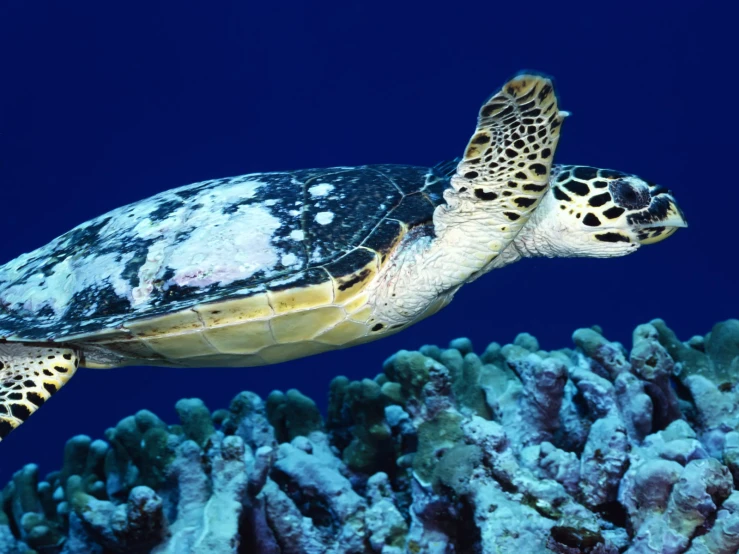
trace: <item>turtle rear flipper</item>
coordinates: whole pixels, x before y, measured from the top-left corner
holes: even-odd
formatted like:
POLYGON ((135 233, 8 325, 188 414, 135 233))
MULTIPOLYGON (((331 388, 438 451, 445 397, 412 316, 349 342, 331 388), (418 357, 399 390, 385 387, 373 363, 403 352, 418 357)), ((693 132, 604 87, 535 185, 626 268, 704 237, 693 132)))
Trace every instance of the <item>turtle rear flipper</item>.
POLYGON ((0 347, 0 440, 21 424, 73 376, 79 364, 79 353, 73 348, 49 345, 34 345, 23 343, 2 343, 0 347))

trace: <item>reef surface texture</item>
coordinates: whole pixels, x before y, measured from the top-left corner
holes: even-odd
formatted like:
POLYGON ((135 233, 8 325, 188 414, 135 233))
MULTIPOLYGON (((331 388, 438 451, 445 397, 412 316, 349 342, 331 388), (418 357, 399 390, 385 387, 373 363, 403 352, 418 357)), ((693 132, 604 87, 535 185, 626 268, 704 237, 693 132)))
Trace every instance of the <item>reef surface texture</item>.
POLYGON ((388 359, 378 377, 355 382, 339 376, 331 383, 327 417, 322 417, 314 402, 297 391, 273 392, 265 401, 249 391, 237 394, 229 408, 211 412, 198 398, 178 401, 179 424, 169 425, 147 410, 122 420, 99 441, 78 435, 67 442, 62 469, 42 477, 34 464, 21 468, 2 491, 0 516, 0 552, 11 554, 227 554, 454 553, 735 554, 739 547, 739 320, 718 323, 708 335, 681 342, 660 319, 635 328, 632 351, 606 339, 597 327, 574 332, 575 348, 544 352, 534 337, 521 333, 511 345, 490 344, 479 354, 468 339, 453 340, 447 349, 428 345, 417 351, 401 351, 388 359))

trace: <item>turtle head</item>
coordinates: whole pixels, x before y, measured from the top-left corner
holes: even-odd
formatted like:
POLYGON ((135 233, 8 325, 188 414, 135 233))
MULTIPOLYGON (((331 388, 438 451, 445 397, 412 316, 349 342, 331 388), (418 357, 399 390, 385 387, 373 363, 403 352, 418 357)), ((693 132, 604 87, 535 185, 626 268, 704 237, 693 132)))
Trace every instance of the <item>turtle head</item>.
POLYGON ((525 251, 533 255, 563 256, 612 257, 632 253, 643 245, 659 242, 673 234, 679 228, 688 225, 671 192, 665 188, 643 180, 639 177, 611 170, 580 166, 556 166, 551 173, 550 189, 532 218, 530 228, 521 234, 521 241, 525 251))

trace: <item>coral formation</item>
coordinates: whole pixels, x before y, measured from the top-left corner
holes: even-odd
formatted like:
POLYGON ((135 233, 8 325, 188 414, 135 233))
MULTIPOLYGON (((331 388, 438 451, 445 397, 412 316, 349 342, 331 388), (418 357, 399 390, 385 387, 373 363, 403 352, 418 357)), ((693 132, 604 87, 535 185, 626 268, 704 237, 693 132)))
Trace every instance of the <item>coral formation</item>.
POLYGON ((228 410, 209 411, 200 399, 178 401, 179 425, 169 425, 147 410, 122 420, 99 441, 81 435, 68 441, 62 468, 42 478, 33 464, 19 470, 1 493, 0 553, 154 553, 360 554, 449 553, 731 554, 739 549, 739 320, 718 323, 708 335, 681 342, 662 320, 655 320, 634 330, 632 351, 606 339, 598 327, 574 332, 575 348, 544 352, 534 337, 521 333, 511 345, 490 344, 479 356, 468 339, 453 340, 447 349, 426 345, 418 351, 401 351, 387 360, 377 378, 353 382, 338 376, 331 385, 325 422, 313 401, 294 390, 272 393, 265 401, 249 391, 236 395, 228 410))

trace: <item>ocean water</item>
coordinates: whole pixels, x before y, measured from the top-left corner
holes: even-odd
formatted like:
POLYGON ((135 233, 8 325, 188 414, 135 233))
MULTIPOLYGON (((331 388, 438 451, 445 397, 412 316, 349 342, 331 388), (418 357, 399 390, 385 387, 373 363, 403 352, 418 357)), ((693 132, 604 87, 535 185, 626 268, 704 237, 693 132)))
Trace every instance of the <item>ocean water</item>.
POLYGON ((226 407, 236 392, 297 388, 324 406, 330 380, 340 373, 354 379, 375 376, 385 358, 397 350, 468 336, 480 351, 490 341, 509 342, 521 331, 531 332, 548 349, 569 346, 574 329, 599 323, 608 337, 629 344, 633 327, 660 316, 684 339, 707 332, 716 321, 739 316, 737 284, 737 215, 739 194, 736 88, 731 17, 700 3, 613 2, 596 8, 587 3, 477 2, 439 4, 351 1, 269 3, 252 1, 111 3, 82 0, 71 3, 0 1, 0 264, 39 246, 87 219, 169 188, 201 180, 250 172, 375 163, 431 165, 461 154, 471 134, 480 104, 517 70, 534 69, 555 76, 562 108, 574 114, 565 124, 555 161, 613 168, 635 173, 672 189, 691 224, 669 239, 626 258, 606 260, 570 259, 526 259, 464 287, 447 309, 401 334, 367 345, 264 368, 222 369, 129 368, 106 371, 83 370, 42 409, 0 444, 0 484, 24 463, 37 462, 45 472, 60 466, 64 442, 77 433, 99 438, 108 426, 144 407, 173 422, 176 399, 198 396, 211 408, 226 407))

